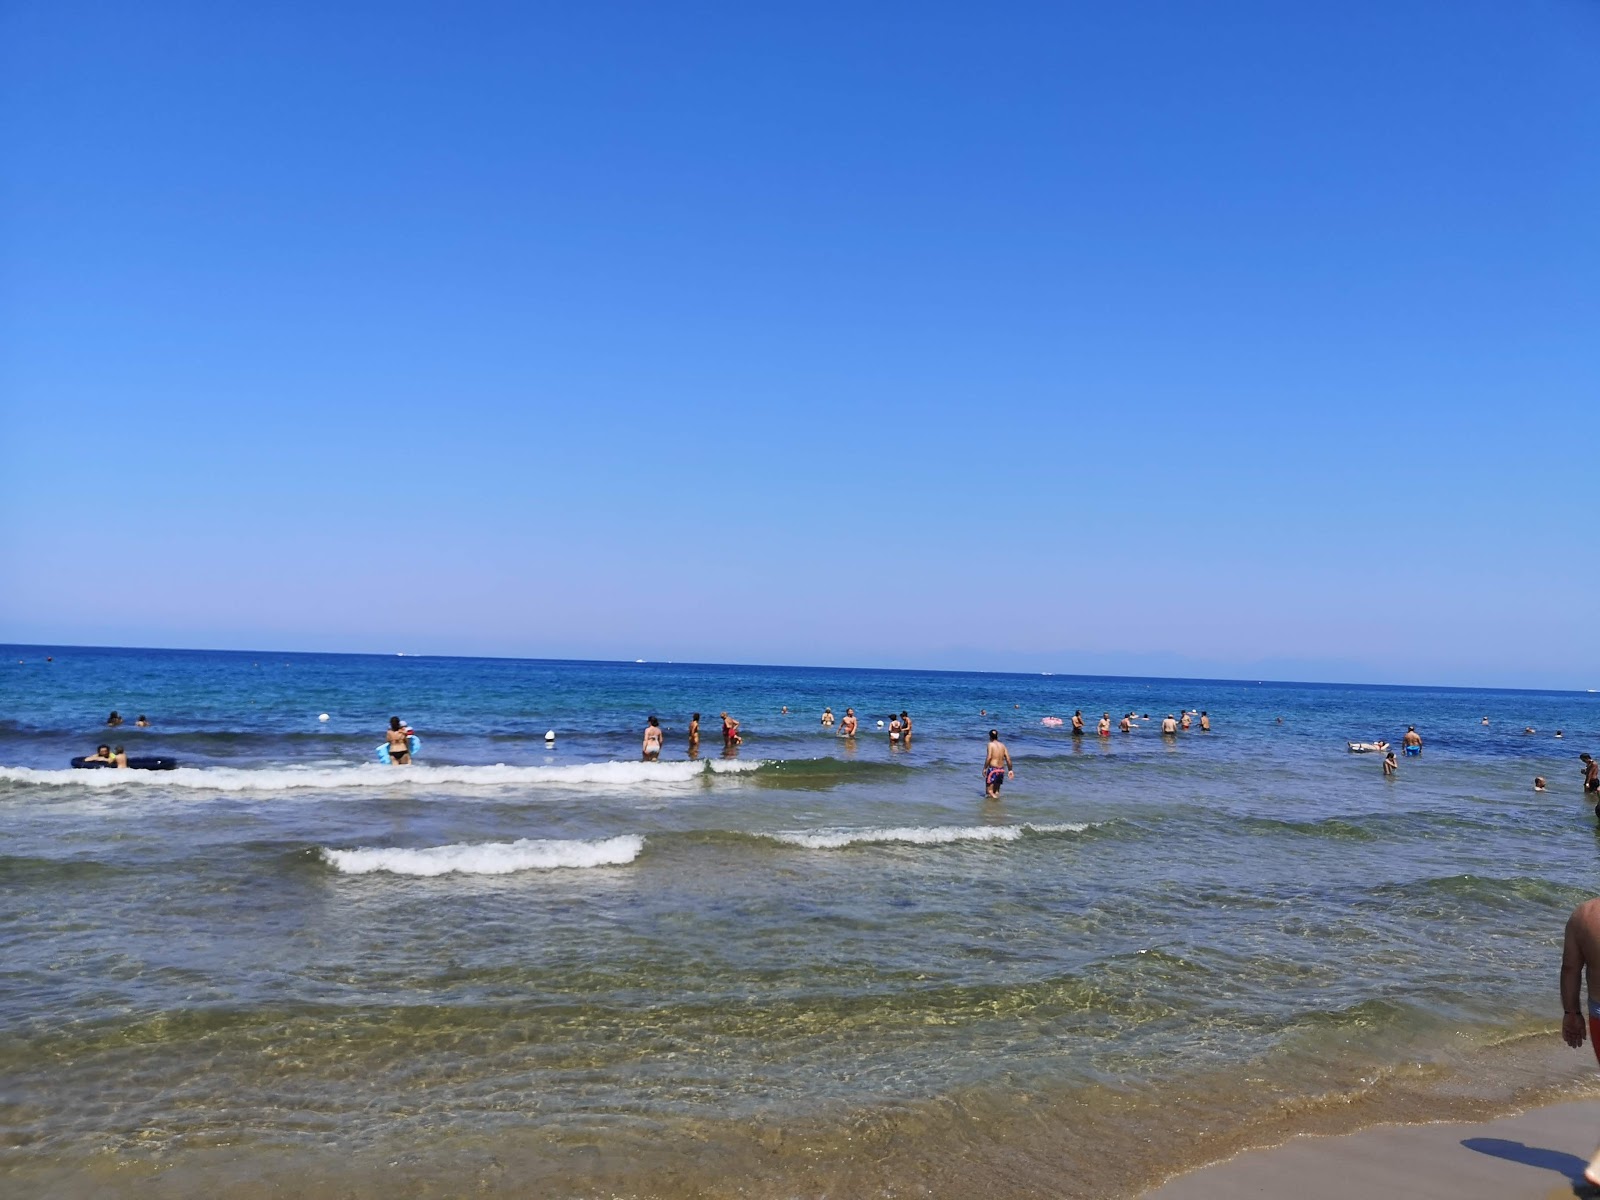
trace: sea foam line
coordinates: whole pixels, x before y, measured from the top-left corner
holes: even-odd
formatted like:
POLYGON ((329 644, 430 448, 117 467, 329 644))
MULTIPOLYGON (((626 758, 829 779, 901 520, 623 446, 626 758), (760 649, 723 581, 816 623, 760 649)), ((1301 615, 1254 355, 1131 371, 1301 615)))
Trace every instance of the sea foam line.
POLYGON ((646 839, 634 834, 595 840, 522 839, 512 842, 452 844, 415 849, 383 848, 319 849, 320 856, 341 873, 358 875, 380 872, 406 876, 431 877, 454 873, 476 875, 499 875, 525 871, 624 865, 635 860, 642 851, 646 839))
POLYGON ((1026 834, 1081 833, 1092 827, 1086 823, 1065 823, 1043 824, 1026 823, 1020 825, 976 826, 898 827, 816 832, 783 832, 766 835, 780 842, 808 849, 837 849, 860 844, 904 843, 922 845, 941 845, 967 841, 1017 841, 1026 834))
POLYGON ((612 761, 557 766, 469 765, 462 766, 414 764, 405 769, 373 764, 308 767, 232 768, 179 768, 168 771, 71 769, 45 770, 17 767, 0 767, 0 781, 47 787, 109 788, 123 786, 182 788, 220 792, 269 792, 306 789, 388 788, 398 786, 429 787, 445 784, 470 786, 681 785, 694 783, 709 775, 736 774, 758 770, 765 763, 751 760, 711 760, 657 763, 612 761))

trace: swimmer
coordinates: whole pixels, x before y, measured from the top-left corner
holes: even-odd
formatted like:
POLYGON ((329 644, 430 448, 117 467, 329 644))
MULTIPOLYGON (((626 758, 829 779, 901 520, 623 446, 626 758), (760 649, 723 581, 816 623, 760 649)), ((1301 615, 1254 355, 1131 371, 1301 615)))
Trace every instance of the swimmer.
POLYGON ((1085 723, 1080 709, 1075 711, 1071 722, 1073 734, 1079 736, 1085 735, 1085 723))
POLYGON ((688 746, 691 754, 697 751, 700 739, 700 724, 701 714, 697 712, 692 714, 688 729, 688 746))
POLYGON ((1109 737, 1110 733, 1110 722, 1109 713, 1105 712, 1099 720, 1097 730, 1099 737, 1109 737))
POLYGON ((1201 732, 1211 732, 1211 726, 1207 712, 1202 710, 1199 723, 1201 732))
POLYGON ((393 716, 390 721, 390 727, 385 733, 386 742, 389 752, 391 765, 408 765, 411 761, 406 731, 399 717, 393 716))
POLYGON ((1490 719, 1485 715, 1481 720, 1480 724, 1486 726, 1490 724, 1490 719))
POLYGON ((123 746, 119 745, 113 749, 113 761, 116 768, 129 768, 128 760, 123 746))
POLYGON ((664 733, 660 726, 657 716, 653 715, 648 717, 647 726, 644 732, 642 746, 644 761, 655 761, 659 760, 664 737, 664 733))
POLYGON ((1124 733, 1130 733, 1132 728, 1130 718, 1126 714, 1121 720, 1119 726, 1119 730, 1124 733))
POLYGON ((1397 771, 1397 761, 1393 750, 1391 748, 1386 754, 1382 764, 1383 774, 1386 776, 1394 775, 1397 771))
POLYGON ((1175 735, 1178 729, 1177 723, 1173 715, 1169 712, 1163 720, 1161 726, 1161 731, 1163 735, 1175 735))
POLYGON ((1536 776, 1534 780, 1533 787, 1536 792, 1544 792, 1546 789, 1546 780, 1541 776, 1536 776))
POLYGON ((1415 756, 1420 755, 1422 748, 1422 739, 1413 726, 1408 726, 1408 729, 1402 740, 1403 744, 1403 752, 1408 756, 1415 756))
POLYGON ((135 723, 136 727, 142 728, 146 728, 150 727, 150 723, 146 716, 140 713, 135 723))
POLYGON ((835 724, 835 719, 830 707, 825 707, 820 723, 822 727, 831 727, 835 724))
POLYGON ((858 721, 853 709, 847 707, 845 715, 841 723, 841 729, 840 736, 849 739, 854 739, 858 728, 858 721))
POLYGON ((1191 729, 1191 717, 1189 711, 1184 711, 1180 724, 1180 728, 1185 731, 1191 729))
POLYGON ((999 790, 1006 778, 1014 778, 1014 769, 1007 748, 999 739, 998 730, 990 729, 984 771, 986 799, 998 799, 999 790))
POLYGON ((114 710, 109 714, 106 724, 109 727, 115 727, 123 724, 124 720, 118 712, 114 710))
POLYGON ((1553 734, 1554 738, 1558 739, 1562 739, 1564 736, 1563 731, 1558 730, 1553 734))
POLYGON ((111 765, 115 762, 110 746, 106 744, 102 744, 97 747, 95 754, 84 757, 84 762, 111 765))
POLYGON ((909 745, 912 734, 912 721, 906 710, 902 710, 900 716, 902 735, 902 745, 909 745))
POLYGON ((730 747, 742 744, 742 737, 739 731, 739 723, 737 719, 730 717, 726 711, 720 713, 723 725, 723 734, 725 747, 730 747))
POLYGON ((788 715, 789 710, 785 704, 781 709, 781 715, 788 715))

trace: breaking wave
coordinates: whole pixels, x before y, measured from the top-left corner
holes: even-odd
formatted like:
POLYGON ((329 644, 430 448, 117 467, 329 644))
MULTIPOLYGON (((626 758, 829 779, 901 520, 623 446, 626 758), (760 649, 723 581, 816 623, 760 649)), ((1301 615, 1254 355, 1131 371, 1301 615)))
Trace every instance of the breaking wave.
POLYGON ((302 789, 423 788, 444 785, 481 786, 686 785, 711 776, 755 771, 767 764, 754 760, 712 760, 656 763, 615 761, 555 766, 470 765, 464 766, 414 764, 404 769, 372 764, 262 768, 178 768, 171 771, 40 769, 0 766, 0 782, 47 787, 113 788, 126 786, 180 788, 219 792, 272 792, 302 789))
POLYGON ((524 871, 626 865, 638 857, 645 844, 643 836, 627 835, 595 840, 522 839, 512 842, 452 844, 418 849, 378 848, 338 849, 320 848, 319 856, 341 873, 360 875, 380 872, 406 876, 429 877, 448 874, 501 875, 524 871))
POLYGON ((1087 823, 1038 824, 1026 823, 1021 825, 898 827, 814 832, 788 832, 765 835, 783 843, 809 849, 836 849, 865 844, 892 844, 942 845, 963 842, 1016 841, 1029 834, 1043 835, 1086 832, 1092 825, 1087 823))

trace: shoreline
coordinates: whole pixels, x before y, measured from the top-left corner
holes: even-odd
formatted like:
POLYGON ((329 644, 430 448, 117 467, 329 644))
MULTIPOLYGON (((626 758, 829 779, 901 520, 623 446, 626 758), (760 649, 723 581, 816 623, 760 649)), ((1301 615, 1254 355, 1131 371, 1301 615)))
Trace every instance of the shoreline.
POLYGON ((1600 1190, 1582 1182, 1582 1170, 1600 1142, 1600 1098, 1569 1098, 1475 1122, 1451 1121, 1377 1125, 1342 1134, 1299 1133, 1282 1143, 1241 1150, 1229 1157, 1179 1173, 1140 1194, 1140 1200, 1230 1200, 1234 1197, 1292 1195, 1298 1200, 1342 1200, 1351 1195, 1402 1196, 1433 1200, 1536 1200, 1572 1196, 1600 1196, 1600 1190))

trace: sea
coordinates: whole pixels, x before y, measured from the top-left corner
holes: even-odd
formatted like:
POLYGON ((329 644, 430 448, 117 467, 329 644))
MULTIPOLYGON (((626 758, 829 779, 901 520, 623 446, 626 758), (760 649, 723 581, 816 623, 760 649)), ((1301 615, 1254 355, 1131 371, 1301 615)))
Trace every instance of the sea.
POLYGON ((1600 696, 1567 692, 718 665, 6 646, 0 657, 0 1188, 6 1197, 165 1196, 711 1198, 1136 1196, 1176 1171, 1300 1132, 1490 1113, 1600 1091, 1590 1053, 1559 1044, 1558 966, 1566 913, 1600 889, 1600 841, 1576 756, 1600 750, 1600 696), (101 741, 180 761, 174 771, 72 770, 101 741), (1399 740, 1413 724, 1425 743, 1391 778, 1348 741, 1399 740), (413 766, 383 766, 374 754, 393 715, 420 735, 413 766), (980 774, 990 728, 1009 746, 1016 776, 987 801, 980 774), (641 733, 653 714, 667 731, 661 762, 641 761, 641 733), (1162 717, 1202 709, 1213 728, 1161 735, 1162 717), (824 707, 861 718, 853 742, 819 723, 824 707), (1140 715, 1132 732, 1093 735, 1100 713, 1140 715), (909 745, 890 741, 886 723, 904 709, 915 725, 909 745), (720 712, 739 718, 743 744, 722 746, 720 712), (695 711, 705 731, 696 757, 684 733, 695 711), (1078 709, 1092 729, 1080 739, 1065 724, 1078 709))

